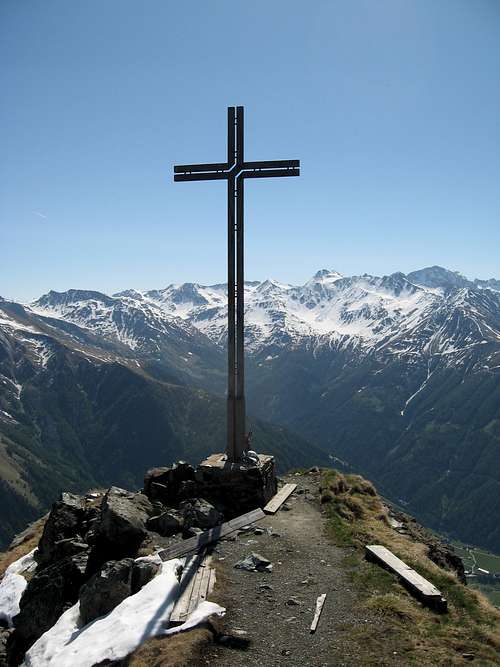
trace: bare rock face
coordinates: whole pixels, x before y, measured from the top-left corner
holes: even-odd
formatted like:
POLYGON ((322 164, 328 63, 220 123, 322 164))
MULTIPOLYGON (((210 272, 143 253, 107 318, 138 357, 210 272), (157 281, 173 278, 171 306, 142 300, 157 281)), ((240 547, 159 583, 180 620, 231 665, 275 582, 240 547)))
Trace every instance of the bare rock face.
POLYGON ((203 530, 209 529, 221 524, 224 519, 223 514, 216 509, 211 503, 203 499, 195 499, 182 502, 178 508, 184 520, 184 528, 187 530, 193 528, 199 528, 203 530))
POLYGON ((108 561, 83 585, 80 591, 80 613, 81 621, 85 625, 95 619, 108 613, 132 593, 132 574, 134 561, 131 557, 117 561, 108 561))
POLYGON ((111 487, 105 495, 102 503, 98 529, 98 538, 102 548, 120 557, 134 555, 141 543, 147 535, 146 522, 153 513, 153 507, 145 495, 138 493, 132 493, 116 487, 111 487))
POLYGON ((88 557, 86 553, 76 556, 68 557, 37 571, 27 585, 20 602, 20 613, 13 619, 17 645, 22 647, 23 652, 30 646, 47 630, 56 622, 62 613, 76 602, 80 587, 85 579, 88 557))

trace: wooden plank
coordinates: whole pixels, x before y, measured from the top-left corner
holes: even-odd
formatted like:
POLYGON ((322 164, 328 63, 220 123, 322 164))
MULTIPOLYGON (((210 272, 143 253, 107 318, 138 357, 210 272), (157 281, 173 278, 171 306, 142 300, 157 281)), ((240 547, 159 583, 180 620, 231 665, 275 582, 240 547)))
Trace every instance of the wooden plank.
POLYGON ((267 504, 264 508, 264 512, 267 514, 272 514, 276 513, 281 506, 293 492, 296 488, 297 484, 288 483, 284 485, 278 492, 267 504))
POLYGON ((321 595, 317 598, 315 612, 313 620, 311 624, 310 631, 311 634, 316 631, 326 598, 326 593, 321 595))
POLYGON ((430 582, 414 570, 385 547, 381 545, 368 545, 365 547, 367 559, 377 562, 396 574, 410 591, 424 602, 435 608, 439 611, 447 611, 447 603, 441 592, 430 582))
POLYGON ((181 581, 181 589, 180 594, 176 602, 170 618, 170 623, 183 623, 196 608, 201 601, 207 599, 208 595, 213 589, 213 585, 215 581, 215 573, 211 565, 211 556, 204 555, 201 557, 198 555, 191 558, 189 562, 186 566, 181 581))
POLYGON ((251 524, 265 517, 263 510, 259 508, 250 512, 209 530, 205 531, 198 536, 187 539, 159 552, 160 558, 165 561, 175 558, 179 558, 198 551, 202 548, 234 532, 245 525, 251 524))
POLYGON ((199 554, 192 557, 187 560, 181 580, 179 595, 176 602, 170 618, 170 623, 179 623, 184 621, 188 614, 189 606, 196 580, 196 575, 204 556, 199 554))

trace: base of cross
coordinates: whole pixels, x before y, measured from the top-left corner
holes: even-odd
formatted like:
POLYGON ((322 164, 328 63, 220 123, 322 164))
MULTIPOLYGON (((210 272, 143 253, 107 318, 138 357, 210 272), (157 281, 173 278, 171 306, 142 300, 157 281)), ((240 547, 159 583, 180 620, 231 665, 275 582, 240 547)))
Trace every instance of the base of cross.
POLYGON ((239 463, 229 462, 225 454, 212 454, 196 468, 195 477, 202 497, 221 509, 226 517, 238 516, 258 507, 264 507, 277 492, 277 482, 274 457, 263 454, 258 454, 255 459, 239 463))

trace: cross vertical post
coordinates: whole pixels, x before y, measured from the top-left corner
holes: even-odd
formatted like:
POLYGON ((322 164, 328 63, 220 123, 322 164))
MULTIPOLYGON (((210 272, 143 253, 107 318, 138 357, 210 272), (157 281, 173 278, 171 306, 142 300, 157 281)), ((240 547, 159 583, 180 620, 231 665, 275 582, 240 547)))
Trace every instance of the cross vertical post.
POLYGON ((227 162, 191 165, 178 165, 174 167, 174 181, 216 180, 227 179, 227 227, 228 233, 227 252, 228 330, 227 343, 228 373, 227 396, 227 433, 226 454, 229 463, 242 463, 248 446, 246 426, 244 347, 244 178, 295 176, 300 174, 300 160, 286 160, 251 162, 244 162, 244 110, 242 106, 228 108, 227 121, 227 162))

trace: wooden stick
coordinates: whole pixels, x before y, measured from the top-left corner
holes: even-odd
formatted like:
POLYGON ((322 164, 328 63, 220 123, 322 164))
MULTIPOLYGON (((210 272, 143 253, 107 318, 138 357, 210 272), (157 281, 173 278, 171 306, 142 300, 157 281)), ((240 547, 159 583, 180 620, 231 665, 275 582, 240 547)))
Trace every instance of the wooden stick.
POLYGON ((317 628, 324 605, 326 597, 326 593, 320 595, 317 599, 316 603, 316 607, 314 617, 310 629, 311 634, 315 633, 317 628))

